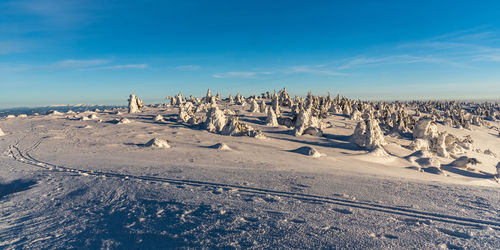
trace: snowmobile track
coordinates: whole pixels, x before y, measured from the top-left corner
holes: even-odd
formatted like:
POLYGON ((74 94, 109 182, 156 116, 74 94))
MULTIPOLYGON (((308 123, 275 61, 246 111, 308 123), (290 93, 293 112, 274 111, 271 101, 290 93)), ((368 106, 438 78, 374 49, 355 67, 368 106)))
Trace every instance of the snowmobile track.
POLYGON ((201 187, 235 189, 242 193, 257 195, 271 195, 298 200, 311 202, 315 202, 320 204, 325 203, 347 207, 374 211, 413 218, 423 219, 479 228, 489 227, 500 232, 500 221, 483 220, 479 219, 422 211, 394 206, 382 205, 382 204, 331 197, 294 192, 281 191, 262 188, 210 182, 194 180, 147 176, 139 176, 109 172, 84 170, 71 168, 41 161, 31 156, 30 152, 41 144, 45 138, 42 138, 34 143, 34 145, 23 151, 17 146, 23 138, 14 145, 9 146, 10 155, 17 161, 23 163, 28 164, 51 171, 58 172, 69 172, 84 175, 99 177, 105 177, 125 179, 131 179, 160 182, 179 185, 187 185, 201 187))

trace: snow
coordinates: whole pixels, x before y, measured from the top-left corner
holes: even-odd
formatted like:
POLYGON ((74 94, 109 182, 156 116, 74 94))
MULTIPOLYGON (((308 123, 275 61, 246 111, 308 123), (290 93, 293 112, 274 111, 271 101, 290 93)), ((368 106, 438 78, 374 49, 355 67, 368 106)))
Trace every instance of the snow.
MULTIPOLYGON (((362 107, 370 104, 335 98, 325 110, 341 110, 341 114, 329 114, 320 118, 317 106, 328 102, 312 96, 311 106, 300 110, 297 136, 295 127, 265 125, 268 113, 254 111, 242 104, 252 101, 237 94, 234 105, 223 98, 205 112, 196 102, 191 115, 198 117, 202 123, 198 125, 178 120, 179 106, 163 105, 142 107, 138 113, 128 113, 125 107, 112 112, 79 113, 73 115, 83 117, 95 114, 100 120, 69 119, 61 115, 28 116, 24 118, 0 119, 0 127, 8 132, 0 138, 0 248, 112 248, 339 248, 404 249, 411 248, 434 249, 441 248, 500 249, 500 184, 494 176, 500 174, 498 132, 500 122, 488 120, 486 125, 471 125, 472 130, 460 129, 453 117, 450 127, 438 116, 434 125, 419 126, 425 131, 413 138, 413 133, 396 132, 381 119, 369 124, 357 112, 374 112, 362 107), (429 149, 429 136, 437 141, 439 134, 450 156, 444 157, 429 149), (362 146, 350 142, 359 118, 364 126, 362 146), (117 125, 112 122, 125 119, 133 123, 117 125), (451 145, 460 145, 462 152, 449 150, 451 145), (220 132, 227 126, 230 136, 220 132), (159 115, 164 118, 162 122, 154 122, 159 115), (235 111, 233 115, 225 114, 227 110, 235 111)), ((281 118, 298 119, 292 115, 301 98, 294 99, 291 106, 280 105, 281 118)), ((419 109, 422 117, 432 113, 422 104, 407 107, 410 117, 419 109)), ((290 103, 291 98, 279 92, 276 103, 290 103)), ((419 123, 408 120, 407 127, 412 130, 419 123)), ((187 102, 178 96, 173 99, 179 105, 187 102)), ((272 103, 272 94, 264 98, 267 103, 272 103)))
POLYGON ((162 148, 169 148, 171 147, 168 142, 168 141, 163 139, 153 138, 145 144, 144 145, 145 147, 162 148))
POLYGON ((267 110, 266 126, 272 127, 276 127, 279 126, 277 119, 276 114, 272 108, 271 108, 267 110))

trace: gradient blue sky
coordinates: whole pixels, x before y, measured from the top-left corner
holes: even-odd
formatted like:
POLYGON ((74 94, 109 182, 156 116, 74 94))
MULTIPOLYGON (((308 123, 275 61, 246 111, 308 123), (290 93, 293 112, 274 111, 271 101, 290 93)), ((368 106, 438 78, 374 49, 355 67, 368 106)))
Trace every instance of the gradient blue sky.
POLYGON ((304 95, 308 90, 323 94, 329 91, 350 97, 375 100, 412 99, 500 99, 500 1, 273 1, 119 1, 18 0, 14 1, 0 1, 0 108, 19 106, 36 106, 52 104, 124 104, 129 94, 133 91, 147 102, 161 102, 164 97, 181 91, 186 95, 204 95, 207 88, 225 95, 238 92, 246 95, 286 86, 293 95, 304 95))

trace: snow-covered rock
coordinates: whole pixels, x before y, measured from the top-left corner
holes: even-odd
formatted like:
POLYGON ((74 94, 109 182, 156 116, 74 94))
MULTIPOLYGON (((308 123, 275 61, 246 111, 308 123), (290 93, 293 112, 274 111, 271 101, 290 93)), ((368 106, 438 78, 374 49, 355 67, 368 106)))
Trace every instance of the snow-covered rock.
POLYGON ((310 127, 306 129, 305 129, 303 133, 303 135, 322 136, 323 136, 323 131, 318 128, 314 127, 310 127))
POLYGON ((313 157, 313 158, 317 158, 323 156, 321 153, 314 148, 309 146, 304 146, 292 151, 293 152, 294 152, 305 155, 313 157))
POLYGON ((163 121, 164 121, 164 117, 161 115, 159 114, 155 116, 153 120, 158 122, 163 121))
POLYGON ((223 143, 218 143, 213 146, 212 147, 220 151, 230 151, 232 150, 227 144, 223 143))
POLYGON ((466 156, 461 156, 452 162, 450 165, 455 167, 460 168, 468 169, 470 165, 475 165, 479 163, 481 163, 475 158, 470 158, 466 156))
POLYGON ((119 120, 118 123, 119 124, 130 124, 131 122, 132 121, 126 118, 123 118, 119 120))
POLYGON ((145 147, 162 148, 169 148, 172 146, 170 146, 168 141, 163 139, 153 138, 145 144, 144 145, 145 147))

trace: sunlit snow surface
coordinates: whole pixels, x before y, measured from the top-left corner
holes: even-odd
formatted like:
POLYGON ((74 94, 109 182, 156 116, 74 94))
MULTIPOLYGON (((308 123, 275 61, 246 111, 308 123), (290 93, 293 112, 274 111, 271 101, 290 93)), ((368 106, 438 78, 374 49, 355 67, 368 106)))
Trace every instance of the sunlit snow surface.
POLYGON ((228 136, 208 132, 201 127, 178 122, 176 107, 144 107, 140 113, 128 114, 126 109, 96 112, 96 119, 77 119, 94 113, 29 116, 0 120, 0 128, 6 133, 0 139, 0 248, 168 248, 172 247, 243 248, 422 248, 426 249, 449 248, 500 249, 500 184, 493 178, 500 151, 497 122, 490 122, 489 126, 473 126, 472 130, 458 129, 438 124, 439 128, 460 137, 470 134, 480 151, 470 151, 465 155, 477 158, 481 163, 468 170, 449 166, 453 159, 440 158, 444 175, 421 171, 417 161, 408 160, 410 139, 400 136, 385 135, 387 155, 371 154, 348 140, 358 122, 341 115, 332 115, 324 120, 332 125, 323 129, 323 136, 293 135, 293 128, 266 126, 267 113, 250 113, 250 106, 230 105, 221 101, 219 107, 239 111, 239 120, 261 131, 266 137, 228 136), (154 138, 168 140, 169 148, 147 147, 146 143, 154 138), (318 157, 309 156, 310 147, 320 153, 318 157), (228 146, 230 150, 218 150, 221 144, 228 146), (484 154, 485 149, 491 150, 496 156, 484 154), (129 119, 131 123, 117 123, 123 118, 129 119), (165 119, 154 121, 158 113, 165 119))

